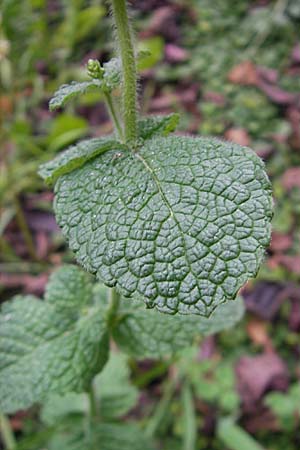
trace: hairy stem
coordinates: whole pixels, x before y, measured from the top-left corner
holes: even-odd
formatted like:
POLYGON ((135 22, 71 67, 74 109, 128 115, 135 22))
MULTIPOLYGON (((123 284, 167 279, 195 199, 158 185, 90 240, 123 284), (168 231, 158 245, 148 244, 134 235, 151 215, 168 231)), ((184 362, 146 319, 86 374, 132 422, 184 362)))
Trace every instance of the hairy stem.
POLYGON ((122 142, 124 139, 123 130, 121 125, 117 114, 115 108, 111 94, 107 93, 103 93, 106 101, 107 108, 109 112, 112 121, 117 132, 118 137, 122 142))
POLYGON ((3 443, 6 450, 12 450, 16 449, 16 441, 9 421, 5 415, 1 414, 0 415, 0 430, 3 443))
POLYGON ((122 63, 123 79, 123 95, 122 99, 123 105, 124 122, 125 130, 125 139, 127 143, 134 143, 137 138, 137 92, 137 77, 135 57, 133 46, 133 41, 126 8, 126 0, 112 0, 112 7, 116 28, 118 44, 122 63))

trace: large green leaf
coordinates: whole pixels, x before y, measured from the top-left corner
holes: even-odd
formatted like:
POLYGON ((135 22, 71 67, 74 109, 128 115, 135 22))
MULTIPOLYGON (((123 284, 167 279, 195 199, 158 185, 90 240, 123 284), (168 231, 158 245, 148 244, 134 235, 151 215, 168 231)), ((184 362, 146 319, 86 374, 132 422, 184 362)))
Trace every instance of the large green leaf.
POLYGON ((56 198, 54 207, 58 221, 80 263, 108 286, 116 286, 117 290, 125 296, 143 298, 148 307, 155 307, 164 313, 193 313, 207 316, 220 304, 235 297, 240 287, 251 277, 256 275, 270 239, 270 219, 272 215, 272 202, 270 186, 262 161, 248 148, 212 139, 169 136, 165 138, 159 137, 149 140, 137 151, 108 151, 87 162, 80 168, 59 178, 55 186, 56 198))
POLYGON ((229 328, 236 324, 242 317, 244 313, 244 305, 243 301, 240 297, 235 301, 229 301, 217 308, 209 318, 192 315, 183 315, 171 316, 154 310, 150 311, 143 308, 140 303, 130 300, 131 306, 128 311, 124 310, 120 320, 116 322, 113 331, 114 338, 120 348, 127 353, 137 358, 155 358, 172 354, 191 345, 197 336, 207 336, 229 328))
POLYGON ((51 184, 55 182, 58 177, 72 171, 77 168, 81 167, 84 163, 100 154, 112 149, 115 149, 120 152, 125 146, 109 137, 107 138, 96 138, 82 141, 75 145, 68 148, 68 149, 61 153, 51 161, 41 165, 39 169, 39 175, 44 179, 47 184, 51 184))
POLYGON ((53 393, 78 392, 86 390, 95 374, 99 372, 107 360, 108 348, 108 338, 106 324, 98 308, 92 305, 87 305, 85 295, 88 289, 87 283, 78 292, 74 291, 74 276, 81 277, 81 272, 79 268, 62 267, 55 277, 61 280, 65 278, 65 269, 71 278, 70 291, 66 281, 64 294, 62 298, 56 293, 61 292, 60 286, 57 292, 52 288, 47 291, 46 300, 42 301, 32 296, 22 297, 17 297, 11 302, 4 304, 0 318, 0 410, 10 412, 20 409, 25 409, 34 403, 42 401, 49 395, 53 393), (82 305, 80 309, 77 294, 82 298, 82 305))

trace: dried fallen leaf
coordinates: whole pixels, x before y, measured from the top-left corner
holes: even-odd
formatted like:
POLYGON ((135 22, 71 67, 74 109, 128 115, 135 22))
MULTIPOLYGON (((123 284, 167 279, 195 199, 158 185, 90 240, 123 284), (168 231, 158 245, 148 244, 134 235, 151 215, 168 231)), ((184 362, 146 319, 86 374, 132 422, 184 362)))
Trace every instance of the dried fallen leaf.
POLYGON ((291 167, 285 171, 282 177, 282 183, 284 188, 288 190, 290 190, 294 187, 300 187, 300 167, 291 167))
POLYGON ((259 401, 267 389, 284 390, 288 387, 289 380, 288 369, 282 359, 275 352, 266 352, 258 356, 250 357, 241 357, 236 367, 236 372, 238 383, 238 390, 245 405, 245 407, 251 407, 258 401, 259 401))
POLYGON ((245 61, 233 67, 229 73, 228 76, 229 81, 235 84, 246 85, 257 85, 258 81, 258 76, 256 66, 250 61, 245 61))
POLYGON ((172 63, 177 63, 182 62, 188 59, 189 57, 189 53, 184 49, 176 45, 172 44, 166 44, 165 49, 165 54, 167 61, 171 62, 172 63))
POLYGON ((251 142, 250 139, 248 132, 245 129, 241 128, 231 128, 226 131, 225 136, 226 139, 233 142, 243 146, 249 146, 251 142))
POLYGON ((267 320, 271 320, 275 316, 283 301, 285 297, 281 293, 286 290, 284 286, 278 283, 266 282, 258 282, 255 286, 250 292, 245 291, 243 295, 245 299, 247 309, 252 312, 256 314, 263 319, 267 320))
POLYGON ((253 343, 257 345, 262 346, 264 347, 266 351, 271 350, 272 350, 273 346, 272 347, 272 342, 267 332, 267 323, 257 318, 253 318, 248 322, 247 327, 247 332, 253 343))
POLYGON ((276 255, 278 263, 284 267, 286 269, 298 275, 300 275, 300 256, 298 255, 287 255, 279 254, 281 255, 276 255))
POLYGON ((170 6, 166 5, 168 6, 163 6, 154 10, 153 14, 151 16, 150 22, 147 27, 147 29, 143 30, 140 34, 141 37, 144 38, 150 37, 155 35, 159 35, 163 36, 167 39, 173 41, 177 39, 179 35, 179 30, 176 21, 177 16, 178 12, 175 7, 170 6))
POLYGON ((277 232, 273 231, 272 236, 270 247, 270 248, 273 252, 280 253, 285 251, 289 249, 292 245, 293 241, 291 236, 290 235, 277 232))
POLYGON ((289 327, 292 331, 296 332, 300 331, 300 294, 297 299, 297 297, 294 297, 292 300, 290 317, 289 318, 289 327))
POLYGON ((292 60, 292 62, 296 64, 300 64, 300 43, 298 42, 294 47, 292 51, 292 56, 291 54, 292 60))
POLYGON ((268 98, 275 103, 281 105, 290 105, 298 102, 299 99, 299 95, 285 91, 277 86, 272 84, 270 84, 262 80, 260 80, 258 84, 259 88, 263 91, 268 98))

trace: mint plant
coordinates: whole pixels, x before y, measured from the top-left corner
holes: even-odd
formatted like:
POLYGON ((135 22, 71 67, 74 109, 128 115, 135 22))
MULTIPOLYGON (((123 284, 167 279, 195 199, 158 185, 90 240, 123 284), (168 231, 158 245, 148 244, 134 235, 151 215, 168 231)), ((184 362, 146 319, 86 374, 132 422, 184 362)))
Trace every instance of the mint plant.
MULTIPOLYGON (((72 393, 90 392, 92 414, 97 417, 98 401, 95 396, 93 379, 105 366, 109 353, 109 340, 113 339, 120 349, 137 358, 164 356, 191 345, 196 337, 208 335, 233 325, 243 314, 242 299, 235 299, 239 290, 248 279, 256 275, 270 239, 270 221, 272 214, 271 188, 261 160, 248 148, 211 138, 180 137, 173 134, 179 118, 176 114, 138 119, 136 61, 125 0, 111 0, 120 56, 104 64, 91 60, 86 67, 90 81, 61 86, 50 102, 50 110, 58 109, 75 97, 91 89, 101 90, 115 128, 113 135, 83 141, 67 149, 53 160, 42 165, 39 173, 49 185, 54 185, 55 195, 54 209, 58 223, 77 259, 87 272, 95 275, 102 284, 94 283, 90 276, 75 266, 65 266, 53 273, 47 286, 44 302, 30 296, 16 298, 4 305, 0 319, 0 410, 9 413, 36 403, 50 402, 53 395, 60 396, 72 393)), ((90 440, 85 446, 90 449, 94 444, 90 440)))
POLYGON ((252 150, 238 145, 208 138, 180 137, 169 134, 176 128, 178 115, 137 120, 136 79, 135 59, 125 1, 112 1, 120 57, 101 66, 99 62, 91 60, 88 64, 88 73, 92 81, 61 86, 50 103, 51 110, 63 106, 68 100, 90 88, 101 89, 115 126, 115 135, 80 142, 41 167, 40 173, 47 183, 55 183, 55 199, 54 208, 57 220, 80 264, 100 280, 123 296, 143 300, 147 306, 168 313, 196 314, 207 316, 219 305, 234 298, 241 287, 249 278, 256 275, 270 239, 270 222, 272 207, 270 184, 261 161, 252 150), (119 86, 122 92, 121 105, 115 106, 114 89, 119 86))

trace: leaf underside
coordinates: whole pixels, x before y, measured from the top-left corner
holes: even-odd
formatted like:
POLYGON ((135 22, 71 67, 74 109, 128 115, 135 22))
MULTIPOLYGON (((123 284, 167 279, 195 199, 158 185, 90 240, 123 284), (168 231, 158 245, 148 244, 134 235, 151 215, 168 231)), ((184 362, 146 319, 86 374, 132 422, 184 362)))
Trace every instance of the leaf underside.
POLYGON ((115 286, 123 296, 143 298, 149 308, 155 307, 162 312, 187 314, 192 313, 207 316, 220 304, 235 297, 240 287, 251 277, 256 275, 270 239, 270 221, 272 214, 271 188, 262 162, 253 151, 247 148, 213 139, 170 136, 156 137, 147 141, 136 153, 121 148, 106 152, 85 163, 82 167, 60 177, 55 186, 56 197, 54 206, 57 220, 78 260, 88 272, 95 273, 107 286, 115 286))
POLYGON ((234 326, 242 317, 244 313, 244 304, 242 298, 238 297, 235 301, 229 301, 217 308, 209 318, 193 315, 186 316, 181 315, 171 316, 154 310, 150 311, 140 307, 141 303, 131 300, 131 309, 128 313, 124 313, 123 317, 113 330, 113 336, 119 347, 125 352, 138 359, 147 358, 155 358, 173 354, 193 344, 196 337, 211 335, 234 326))
MULTIPOLYGON (((42 301, 32 296, 22 297, 17 297, 11 302, 4 304, 0 318, 0 409, 4 412, 11 412, 28 407, 37 402, 43 401, 47 396, 53 393, 80 392, 86 389, 94 375, 99 372, 107 360, 108 350, 108 339, 106 325, 97 307, 84 305, 84 310, 80 312, 77 299, 72 291, 75 283, 70 283, 71 289, 67 300, 68 286, 66 282, 64 297, 60 297, 55 289, 48 288, 46 300, 42 301)), ((68 271, 68 276, 72 270, 73 279, 83 273, 75 267, 62 268, 58 271, 62 277, 64 269, 68 271)), ((80 291, 86 293, 89 285, 85 284, 80 291)))

